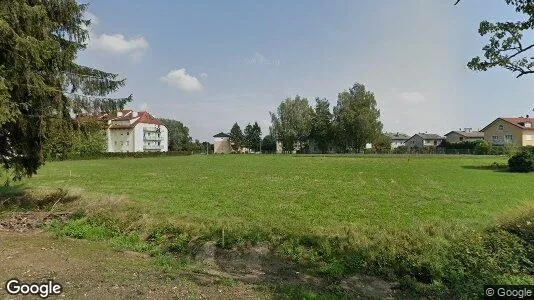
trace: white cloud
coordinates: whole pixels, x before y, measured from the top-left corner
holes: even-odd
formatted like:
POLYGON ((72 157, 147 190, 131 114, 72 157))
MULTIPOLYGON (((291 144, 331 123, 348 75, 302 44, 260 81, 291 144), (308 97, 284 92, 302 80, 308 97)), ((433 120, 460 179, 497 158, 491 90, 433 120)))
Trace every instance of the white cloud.
POLYGON ((400 96, 403 102, 409 104, 418 104, 426 101, 425 97, 420 93, 418 92, 404 92, 400 94, 400 96))
POLYGON ((116 34, 110 35, 106 34, 102 34, 97 36, 92 36, 89 42, 88 47, 95 50, 109 53, 114 54, 132 54, 142 52, 149 48, 149 44, 144 37, 140 37, 129 39, 125 38, 125 36, 121 34, 116 34))
POLYGON ((95 28, 100 24, 100 20, 93 14, 89 12, 85 12, 85 17, 90 20, 92 24, 88 29, 90 38, 88 42, 88 49, 113 55, 126 55, 133 61, 137 61, 141 59, 144 54, 150 47, 148 41, 142 36, 132 38, 128 38, 121 34, 96 34, 95 28))
POLYGON ((184 91, 189 92, 203 91, 203 87, 200 81, 195 77, 188 74, 187 73, 185 68, 180 68, 182 69, 172 70, 165 76, 161 78, 161 80, 184 91))
POLYGON ((201 73, 198 75, 202 78, 207 78, 208 76, 208 74, 206 73, 201 73))

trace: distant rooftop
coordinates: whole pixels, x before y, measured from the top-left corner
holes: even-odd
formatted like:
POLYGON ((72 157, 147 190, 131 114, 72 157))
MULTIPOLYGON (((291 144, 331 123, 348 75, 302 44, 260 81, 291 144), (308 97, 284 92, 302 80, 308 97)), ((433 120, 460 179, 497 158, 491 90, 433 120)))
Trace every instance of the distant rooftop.
POLYGON ((398 133, 385 133, 385 135, 389 137, 392 140, 407 140, 411 137, 409 135, 402 133, 396 132, 398 133))
POLYGON ((471 138, 484 138, 484 133, 479 131, 451 131, 444 136, 446 136, 452 133, 456 133, 464 137, 471 138))
POLYGON ((417 135, 424 139, 445 139, 445 138, 437 134, 420 133, 415 134, 417 135))
POLYGON ((225 137, 229 138, 231 136, 225 133, 221 132, 217 134, 212 137, 225 137))

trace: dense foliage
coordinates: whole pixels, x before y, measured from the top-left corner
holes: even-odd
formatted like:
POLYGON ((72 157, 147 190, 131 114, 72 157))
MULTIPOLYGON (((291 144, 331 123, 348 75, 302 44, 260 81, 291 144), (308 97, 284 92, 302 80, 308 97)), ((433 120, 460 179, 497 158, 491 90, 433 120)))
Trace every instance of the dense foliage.
POLYGON ((192 139, 189 134, 189 128, 179 121, 168 119, 159 119, 163 125, 167 128, 168 132, 168 151, 181 151, 192 150, 192 139))
POLYGON ((308 99, 298 95, 294 98, 286 98, 278 107, 276 113, 270 112, 272 124, 272 132, 276 139, 281 142, 284 151, 293 151, 296 145, 302 146, 307 143, 311 132, 312 124, 313 110, 309 104, 308 99))
POLYGON ((232 149, 237 152, 238 151, 242 148, 245 142, 245 137, 240 127, 236 121, 232 127, 230 131, 230 136, 229 140, 231 144, 232 149))
POLYGON ((50 132, 64 127, 68 129, 71 125, 68 121, 72 113, 89 113, 110 112, 121 108, 132 98, 113 99, 106 96, 122 87, 126 82, 116 75, 76 64, 75 60, 78 52, 83 49, 88 38, 88 28, 90 21, 84 19, 85 4, 79 4, 74 0, 6 0, 0 2, 0 155, 4 168, 12 168, 17 176, 34 174, 42 164, 45 158, 43 151, 51 140, 50 132))
POLYGON ((328 100, 317 98, 315 110, 310 106, 307 99, 297 95, 294 99, 290 98, 285 99, 278 107, 276 113, 271 112, 272 130, 273 134, 282 144, 283 150, 289 152, 296 150, 300 153, 306 152, 310 147, 309 142, 314 142, 319 150, 324 153, 331 147, 336 147, 338 152, 360 151, 365 148, 365 145, 379 138, 382 131, 382 124, 379 120, 380 113, 376 106, 377 104, 373 93, 366 90, 364 85, 356 83, 349 90, 339 93, 337 104, 331 113, 328 100))
POLYGON ((265 153, 276 153, 276 139, 273 135, 269 134, 264 137, 262 141, 262 152, 265 153))
POLYGON ((527 151, 522 151, 518 153, 509 158, 508 163, 511 172, 529 172, 533 170, 534 166, 534 156, 531 152, 527 151))
POLYGON ((310 138, 316 142, 318 148, 322 153, 326 153, 333 140, 334 130, 332 123, 333 116, 330 110, 330 104, 326 98, 321 99, 316 97, 316 104, 314 113, 312 119, 311 131, 310 138))
POLYGON ((245 127, 244 134, 244 145, 249 149, 256 152, 260 151, 261 145, 261 129, 258 123, 256 121, 253 125, 249 124, 245 127))
POLYGON ((334 108, 334 124, 338 145, 343 149, 360 150, 364 148, 366 144, 376 139, 382 131, 382 123, 379 121, 380 113, 376 106, 377 104, 373 93, 367 90, 363 84, 356 83, 347 91, 339 93, 337 104, 334 108))

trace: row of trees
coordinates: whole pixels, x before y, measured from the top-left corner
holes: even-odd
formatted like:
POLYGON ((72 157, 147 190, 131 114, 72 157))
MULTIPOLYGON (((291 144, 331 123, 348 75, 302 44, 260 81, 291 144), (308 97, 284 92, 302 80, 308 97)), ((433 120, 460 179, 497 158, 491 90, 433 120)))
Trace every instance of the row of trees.
POLYGON ((322 98, 316 98, 316 103, 313 109, 307 99, 297 95, 295 98, 286 98, 278 107, 276 113, 270 113, 272 123, 271 132, 276 139, 281 142, 284 151, 292 151, 296 148, 303 149, 309 146, 309 142, 313 141, 321 152, 327 152, 334 149, 339 152, 358 151, 364 148, 367 143, 381 141, 377 144, 385 146, 390 144, 386 137, 382 135, 383 124, 379 121, 380 112, 377 108, 374 94, 366 89, 363 84, 356 83, 349 90, 339 93, 336 105, 331 112, 329 100, 322 98))

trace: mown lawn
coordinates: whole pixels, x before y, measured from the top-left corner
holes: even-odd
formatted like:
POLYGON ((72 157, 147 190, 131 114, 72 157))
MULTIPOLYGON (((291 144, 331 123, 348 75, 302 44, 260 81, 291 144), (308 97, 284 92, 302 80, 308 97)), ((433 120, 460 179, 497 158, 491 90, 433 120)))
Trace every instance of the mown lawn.
POLYGON ((499 215, 534 199, 533 187, 534 174, 516 174, 488 168, 494 162, 505 164, 506 159, 501 157, 451 156, 371 157, 336 157, 227 155, 223 156, 196 156, 51 162, 45 165, 36 176, 22 183, 31 189, 63 187, 83 189, 89 195, 124 195, 138 205, 145 213, 154 218, 176 220, 182 223, 223 226, 231 228, 256 227, 281 230, 288 233, 329 234, 344 233, 348 228, 365 230, 406 228, 423 224, 444 223, 461 223, 471 226, 480 227, 492 224, 499 215))

